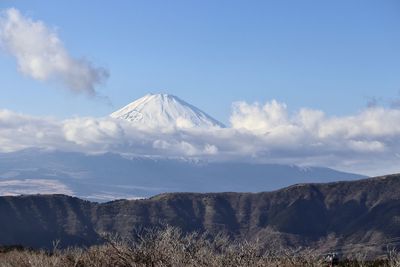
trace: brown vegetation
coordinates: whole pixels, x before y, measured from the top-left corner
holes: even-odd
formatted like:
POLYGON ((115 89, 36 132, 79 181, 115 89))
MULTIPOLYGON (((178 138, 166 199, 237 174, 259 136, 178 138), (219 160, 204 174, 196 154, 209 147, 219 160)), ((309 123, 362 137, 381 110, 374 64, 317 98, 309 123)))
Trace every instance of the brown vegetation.
MULTIPOLYGON (((101 245, 93 246, 85 249, 81 248, 71 248, 59 250, 56 243, 53 252, 22 249, 18 247, 7 249, 0 251, 0 267, 43 267, 47 266, 62 267, 100 267, 105 266, 126 267, 152 266, 156 267, 167 266, 206 266, 210 267, 217 266, 277 266, 290 267, 305 266, 314 267, 329 266, 329 263, 325 262, 324 256, 308 249, 296 250, 266 248, 255 242, 241 242, 231 241, 227 236, 221 235, 211 238, 205 234, 183 234, 178 228, 167 227, 163 230, 137 231, 135 241, 124 239, 114 235, 103 235, 105 243, 101 245)), ((350 260, 342 261, 339 266, 357 267, 372 266, 385 266, 389 267, 400 266, 400 256, 394 251, 390 251, 385 259, 373 261, 357 260, 350 260)))

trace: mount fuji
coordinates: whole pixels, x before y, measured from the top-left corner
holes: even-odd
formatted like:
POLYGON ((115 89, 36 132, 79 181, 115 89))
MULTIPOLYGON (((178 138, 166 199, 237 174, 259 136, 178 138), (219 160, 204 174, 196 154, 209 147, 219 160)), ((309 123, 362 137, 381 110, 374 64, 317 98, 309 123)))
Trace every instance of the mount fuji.
MULTIPOLYGON (((315 183, 342 180, 352 180, 364 177, 361 175, 342 172, 327 168, 317 167, 300 167, 292 165, 269 164, 245 162, 198 160, 190 157, 178 158, 169 158, 165 156, 149 157, 145 155, 137 154, 133 157, 118 153, 88 154, 81 152, 73 152, 33 148, 14 152, 0 153, 0 195, 12 195, 42 193, 61 193, 101 202, 122 198, 150 197, 164 192, 251 192, 270 191, 294 184, 311 182, 315 183)), ((164 94, 148 94, 117 111, 109 115, 113 118, 127 121, 139 127, 166 128, 211 130, 225 128, 223 124, 199 109, 172 95, 164 94)))
POLYGON ((173 95, 165 94, 148 94, 143 97, 136 100, 110 115, 113 118, 124 119, 137 124, 153 128, 157 127, 162 128, 168 127, 189 128, 212 128, 217 127, 222 128, 226 126, 201 110, 173 95))

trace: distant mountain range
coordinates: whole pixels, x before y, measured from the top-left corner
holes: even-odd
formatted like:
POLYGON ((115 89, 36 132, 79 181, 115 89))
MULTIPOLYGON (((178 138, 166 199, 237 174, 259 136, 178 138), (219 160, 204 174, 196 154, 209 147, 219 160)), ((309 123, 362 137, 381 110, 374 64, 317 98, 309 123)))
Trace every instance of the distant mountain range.
POLYGON ((341 180, 352 180, 365 177, 360 175, 336 171, 328 168, 310 167, 306 168, 295 166, 272 164, 263 164, 236 162, 210 162, 184 158, 176 159, 139 157, 131 158, 126 158, 118 154, 87 155, 82 153, 77 153, 31 149, 17 152, 0 154, 0 195, 11 195, 45 193, 59 193, 77 196, 81 198, 97 201, 106 201, 121 198, 137 198, 148 197, 167 192, 257 192, 274 190, 297 183, 316 182, 327 182, 341 180))
POLYGON ((122 200, 98 204, 63 195, 0 196, 0 241, 2 245, 19 244, 35 247, 51 247, 53 240, 60 239, 62 246, 75 245, 89 245, 99 243, 99 232, 116 232, 124 236, 131 236, 135 229, 146 227, 156 227, 167 224, 181 228, 184 232, 199 231, 207 231, 212 235, 225 232, 234 239, 259 240, 267 245, 278 244, 285 247, 296 246, 309 246, 320 251, 338 251, 345 253, 363 250, 375 255, 384 253, 386 246, 398 247, 400 234, 400 174, 347 182, 339 182, 324 184, 306 184, 296 185, 273 192, 255 193, 209 193, 205 194, 185 193, 162 194, 149 199, 137 200, 122 200))
MULTIPOLYGON (((130 199, 148 197, 167 192, 257 192, 274 190, 297 183, 316 182, 326 182, 338 180, 352 180, 364 177, 360 175, 342 172, 327 168, 255 163, 250 160, 246 162, 208 160, 200 160, 192 157, 172 158, 159 156, 151 157, 140 155, 134 157, 125 155, 108 153, 95 155, 89 155, 82 153, 52 151, 33 148, 16 152, 0 154, 0 195, 12 195, 42 193, 62 193, 96 201, 106 201, 122 198, 130 199)), ((153 128, 152 131, 160 129, 169 128, 175 131, 193 129, 200 135, 206 130, 220 129, 226 126, 204 112, 175 96, 166 94, 148 94, 110 115, 115 120, 125 120, 136 127, 153 128)))

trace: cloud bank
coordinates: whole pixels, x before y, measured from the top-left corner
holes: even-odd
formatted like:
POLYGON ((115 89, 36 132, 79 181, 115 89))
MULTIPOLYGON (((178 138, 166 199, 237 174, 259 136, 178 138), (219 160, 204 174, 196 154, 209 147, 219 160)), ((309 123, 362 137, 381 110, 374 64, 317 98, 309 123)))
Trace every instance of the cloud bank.
POLYGON ((67 52, 62 42, 57 35, 56 31, 50 28, 40 21, 36 21, 24 16, 16 9, 10 8, 0 14, 0 45, 3 50, 15 57, 20 72, 36 80, 43 81, 53 81, 61 84, 66 88, 75 93, 84 93, 93 96, 97 94, 95 89, 97 85, 101 84, 108 78, 109 74, 105 68, 92 66, 94 65, 87 60, 74 58, 67 52))
POLYGON ((333 117, 326 116, 323 111, 305 108, 293 113, 289 112, 286 104, 273 100, 262 105, 255 103, 238 102, 233 105, 230 128, 194 129, 174 127, 160 129, 139 127, 127 121, 107 117, 103 118, 80 117, 63 120, 57 120, 53 118, 42 118, 25 115, 6 110, 0 110, 0 152, 7 152, 34 147, 91 153, 113 152, 128 155, 136 155, 162 157, 191 157, 219 161, 243 161, 322 166, 374 175, 399 171, 400 153, 400 110, 380 107, 369 107, 353 116, 333 117))

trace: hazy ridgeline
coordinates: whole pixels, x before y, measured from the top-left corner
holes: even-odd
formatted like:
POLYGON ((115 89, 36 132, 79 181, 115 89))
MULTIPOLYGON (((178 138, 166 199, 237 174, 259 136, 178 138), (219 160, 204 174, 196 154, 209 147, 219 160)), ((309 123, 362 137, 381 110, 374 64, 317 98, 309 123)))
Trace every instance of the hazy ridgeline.
MULTIPOLYGON (((167 227, 161 230, 137 231, 134 239, 125 239, 111 234, 103 234, 104 244, 83 248, 76 248, 58 249, 56 241, 52 251, 26 249, 21 247, 17 247, 0 250, 0 266, 31 267, 57 266, 61 267, 84 266, 91 266, 95 267, 106 266, 207 266, 285 266, 289 267, 300 266, 330 266, 326 259, 326 255, 321 254, 314 250, 301 248, 297 249, 288 249, 272 244, 268 246, 262 245, 256 241, 252 242, 241 242, 233 241, 225 235, 219 235, 211 238, 206 234, 193 233, 184 235, 178 228, 167 227)), ((387 256, 376 259, 368 259, 364 252, 357 253, 348 259, 341 259, 338 266, 385 266, 389 267, 400 266, 400 254, 393 250, 388 250, 387 256)))

